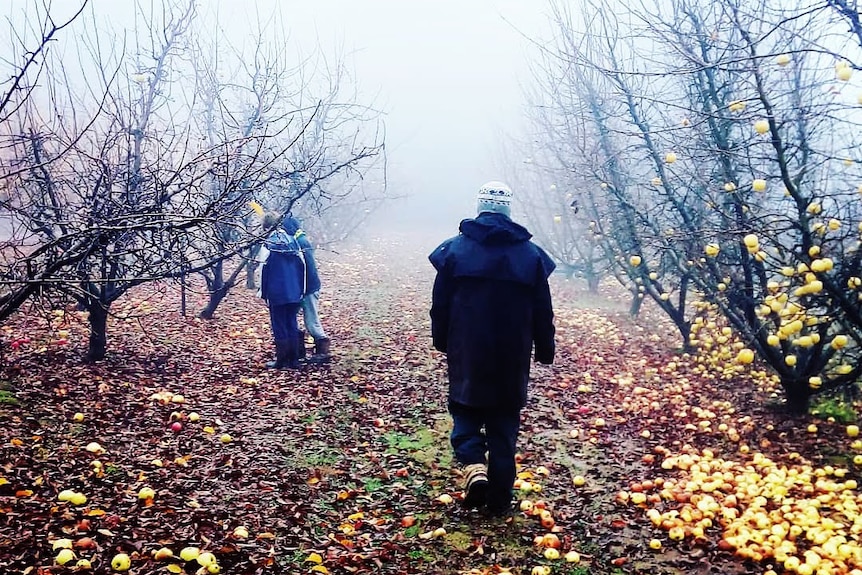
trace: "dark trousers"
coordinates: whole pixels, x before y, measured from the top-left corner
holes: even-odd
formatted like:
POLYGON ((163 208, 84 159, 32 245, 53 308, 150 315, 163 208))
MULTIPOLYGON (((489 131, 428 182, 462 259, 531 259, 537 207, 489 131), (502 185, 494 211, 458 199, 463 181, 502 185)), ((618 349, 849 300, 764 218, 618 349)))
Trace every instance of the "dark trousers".
POLYGON ((516 477, 516 446, 520 424, 520 409, 501 411, 497 409, 488 409, 474 408, 451 402, 448 408, 453 419, 453 428, 450 439, 457 461, 463 465, 485 463, 487 452, 488 474, 488 484, 487 504, 489 508, 503 509, 511 505, 513 485, 516 477))
MULTIPOLYGON (((292 342, 297 342, 301 336, 298 326, 297 320, 297 316, 300 306, 299 302, 290 304, 276 305, 270 305, 269 308, 273 338, 277 342, 291 342, 291 347, 296 345, 292 342)), ((298 352, 296 356, 288 359, 298 359, 298 352)))

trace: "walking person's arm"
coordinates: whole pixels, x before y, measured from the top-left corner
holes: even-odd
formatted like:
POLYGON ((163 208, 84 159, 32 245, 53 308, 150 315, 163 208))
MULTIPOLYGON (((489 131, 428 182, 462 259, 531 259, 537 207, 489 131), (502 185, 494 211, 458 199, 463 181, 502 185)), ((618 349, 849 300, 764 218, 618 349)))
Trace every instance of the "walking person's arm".
POLYGON ((432 342, 435 349, 443 353, 447 353, 450 308, 451 296, 451 281, 445 271, 440 271, 435 279, 432 295, 432 304, 430 313, 431 319, 432 342))
POLYGON ((429 260, 437 272, 432 292, 431 321, 432 341, 434 348, 443 353, 447 353, 450 311, 452 295, 452 280, 448 258, 451 239, 442 244, 430 254, 429 260))
POLYGON ((537 282, 534 293, 533 308, 533 338, 535 342, 535 361, 549 365, 553 363, 555 352, 555 329, 553 321, 554 315, 548 277, 547 266, 539 266, 537 282))

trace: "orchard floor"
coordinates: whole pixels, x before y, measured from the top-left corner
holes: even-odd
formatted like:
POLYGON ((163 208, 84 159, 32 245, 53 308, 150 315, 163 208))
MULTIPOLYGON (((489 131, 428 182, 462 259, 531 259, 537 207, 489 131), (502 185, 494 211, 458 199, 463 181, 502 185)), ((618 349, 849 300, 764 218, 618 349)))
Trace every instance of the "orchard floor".
POLYGON ((554 519, 562 553, 578 551, 579 563, 546 559, 534 539, 549 532, 535 515, 520 512, 508 521, 487 520, 459 508, 460 480, 448 447, 444 357, 431 350, 428 314, 433 273, 425 257, 438 240, 400 236, 319 255, 324 276, 322 317, 334 343, 331 366, 292 372, 263 370, 272 352, 266 307, 244 288, 234 289, 210 322, 194 318, 204 301, 200 293, 189 293, 189 315, 181 316, 176 285, 143 286, 113 306, 107 360, 83 364, 87 326, 75 310, 28 310, 3 326, 3 341, 24 341, 5 353, 0 398, 0 573, 66 573, 81 558, 90 560, 94 573, 109 573, 112 556, 122 551, 131 557, 131 574, 196 573, 196 561, 154 560, 152 552, 166 546, 176 555, 187 545, 214 553, 222 573, 500 573, 526 574, 544 564, 555 574, 655 573, 659 574, 762 573, 768 565, 744 560, 718 548, 721 533, 717 524, 700 537, 675 542, 646 518, 643 507, 619 500, 618 491, 635 492, 631 484, 676 473, 661 467, 663 453, 709 448, 724 458, 743 460, 756 450, 778 461, 795 451, 814 463, 844 465, 850 449, 841 424, 818 421, 818 433, 807 433, 808 418, 793 420, 766 406, 775 400, 745 373, 726 380, 708 378, 674 350, 679 344, 675 330, 647 306, 637 323, 628 318, 626 298, 588 294, 576 283, 553 277, 559 348, 554 367, 536 366, 519 444, 524 481, 539 487, 519 492, 518 498, 546 504, 554 519), (71 539, 76 559, 62 567, 55 563, 56 540, 71 539), (57 500, 63 489, 85 494, 82 506, 57 500), (156 492, 150 502, 137 497, 144 486, 156 492), (731 437, 718 427, 723 421, 740 437, 731 437), (663 544, 655 551, 647 543, 654 538, 663 544), (106 451, 87 451, 93 441, 106 451))

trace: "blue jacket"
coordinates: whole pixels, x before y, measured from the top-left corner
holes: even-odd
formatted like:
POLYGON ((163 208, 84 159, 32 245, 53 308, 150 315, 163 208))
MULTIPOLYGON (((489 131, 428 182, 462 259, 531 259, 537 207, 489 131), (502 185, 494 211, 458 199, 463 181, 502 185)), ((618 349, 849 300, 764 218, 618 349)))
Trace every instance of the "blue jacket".
POLYGON ((428 256, 437 273, 433 289, 431 313, 433 346, 448 355, 449 401, 472 407, 507 410, 520 409, 526 404, 531 358, 534 342, 536 361, 548 364, 553 362, 555 350, 552 302, 548 282, 555 265, 543 250, 530 241, 531 233, 502 214, 488 212, 461 222, 459 235, 445 241, 428 256))
POLYGON ((321 284, 314 254, 314 248, 309 240, 305 231, 301 229, 299 221, 295 218, 291 217, 286 217, 282 225, 286 231, 297 239, 304 255, 306 266, 306 286, 305 293, 308 294, 316 292, 320 290, 321 284))
POLYGON ((306 292, 306 265, 299 242, 282 227, 274 230, 266 239, 265 246, 269 252, 267 256, 261 271, 261 297, 266 300, 269 305, 282 305, 299 303, 306 292))

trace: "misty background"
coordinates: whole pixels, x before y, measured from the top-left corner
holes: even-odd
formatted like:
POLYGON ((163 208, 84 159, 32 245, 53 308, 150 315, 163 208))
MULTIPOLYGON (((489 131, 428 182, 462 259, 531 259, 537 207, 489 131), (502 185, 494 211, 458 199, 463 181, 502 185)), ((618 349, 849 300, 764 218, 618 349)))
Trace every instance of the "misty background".
POLYGON ((544 9, 536 4, 515 0, 452 0, 405 2, 399 0, 291 2, 260 0, 254 3, 221 2, 222 22, 230 22, 237 34, 256 17, 249 5, 263 15, 280 10, 291 31, 291 40, 307 51, 319 46, 326 53, 344 52, 364 98, 384 112, 390 193, 399 198, 383 208, 372 223, 400 228, 455 229, 460 218, 474 216, 476 191, 487 180, 503 179, 500 141, 516 134, 522 127, 524 101, 521 86, 529 80, 529 51, 533 49, 530 40, 538 35, 547 22, 544 9))
MULTIPOLYGON (((298 60, 317 53, 327 61, 343 58, 358 101, 382 112, 385 126, 388 195, 394 199, 373 213, 368 225, 455 231, 459 219, 475 215, 475 195, 480 185, 489 180, 505 179, 504 143, 524 131, 524 83, 530 83, 530 52, 536 50, 534 40, 548 27, 546 7, 517 0, 318 0, 316 2, 257 0, 205 0, 198 5, 198 16, 205 22, 202 27, 240 51, 258 41, 258 30, 286 42, 298 60)), ((77 22, 73 32, 57 42, 65 63, 74 70, 80 34, 91 33, 93 27, 115 33, 145 24, 136 18, 134 2, 92 0, 85 11, 88 33, 77 22)), ((6 3, 9 25, 2 32, 18 34, 30 0, 12 0, 6 3)), ((71 15, 78 3, 55 2, 50 11, 57 20, 71 15)))

